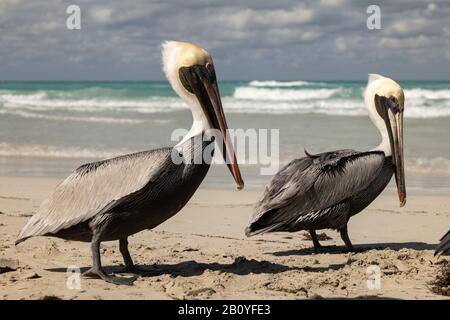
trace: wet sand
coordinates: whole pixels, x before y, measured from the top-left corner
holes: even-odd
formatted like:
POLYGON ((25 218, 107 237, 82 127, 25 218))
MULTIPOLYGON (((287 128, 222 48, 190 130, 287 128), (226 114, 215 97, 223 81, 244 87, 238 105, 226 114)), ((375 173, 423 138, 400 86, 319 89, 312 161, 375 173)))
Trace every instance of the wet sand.
MULTIPOLYGON (((433 280, 444 258, 434 259, 433 250, 438 240, 450 227, 450 197, 445 195, 429 195, 409 194, 407 207, 399 208, 396 195, 388 190, 363 212, 352 218, 349 224, 349 234, 356 248, 357 253, 346 253, 338 233, 330 230, 322 230, 333 239, 321 242, 327 247, 320 253, 313 252, 311 241, 305 240, 303 233, 279 233, 248 238, 242 233, 252 210, 253 204, 259 196, 260 190, 233 191, 232 186, 226 190, 201 188, 181 212, 154 230, 145 231, 130 237, 130 251, 136 263, 149 272, 137 279, 133 287, 120 287, 95 279, 81 278, 81 289, 69 289, 67 267, 78 266, 83 271, 91 265, 89 244, 44 237, 33 238, 15 247, 14 241, 20 229, 60 180, 49 178, 0 177, 0 299, 41 299, 51 297, 67 299, 280 299, 331 298, 378 298, 437 299, 446 298, 430 292, 428 283, 433 280), (380 269, 381 288, 369 289, 367 283, 369 265, 380 269)), ((119 272, 122 261, 116 241, 102 244, 102 258, 108 272, 119 272)))

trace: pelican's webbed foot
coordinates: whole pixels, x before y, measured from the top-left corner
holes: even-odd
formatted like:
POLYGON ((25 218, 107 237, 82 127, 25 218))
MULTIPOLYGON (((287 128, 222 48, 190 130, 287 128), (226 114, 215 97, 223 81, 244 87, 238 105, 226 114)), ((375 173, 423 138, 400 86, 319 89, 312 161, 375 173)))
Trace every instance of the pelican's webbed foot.
POLYGON ((131 286, 137 278, 137 277, 124 278, 120 277, 112 276, 105 273, 102 268, 97 268, 93 267, 83 273, 83 276, 86 277, 99 278, 109 283, 111 283, 117 285, 126 285, 131 286))
POLYGON ((105 273, 101 265, 100 248, 100 237, 98 232, 94 232, 91 242, 91 246, 93 262, 92 266, 90 269, 83 273, 83 276, 90 277, 98 277, 102 279, 107 282, 118 285, 132 285, 137 278, 137 277, 124 278, 112 276, 105 273))

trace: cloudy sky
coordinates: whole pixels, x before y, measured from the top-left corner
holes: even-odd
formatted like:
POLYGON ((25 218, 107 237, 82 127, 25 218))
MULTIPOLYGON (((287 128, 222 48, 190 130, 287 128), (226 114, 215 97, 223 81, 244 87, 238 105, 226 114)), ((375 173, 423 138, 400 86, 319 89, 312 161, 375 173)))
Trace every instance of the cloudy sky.
POLYGON ((238 79, 313 79, 365 79, 368 72, 382 73, 400 79, 450 79, 450 0, 401 0, 391 1, 357 0, 263 1, 223 0, 121 1, 109 0, 0 0, 0 80, 158 80, 163 78, 160 65, 160 42, 171 39, 196 42, 206 48, 214 58, 219 78, 231 80, 238 79), (81 31, 66 29, 66 9, 71 3, 81 7, 81 31), (381 7, 381 30, 368 30, 366 26, 367 8, 372 3, 381 7))

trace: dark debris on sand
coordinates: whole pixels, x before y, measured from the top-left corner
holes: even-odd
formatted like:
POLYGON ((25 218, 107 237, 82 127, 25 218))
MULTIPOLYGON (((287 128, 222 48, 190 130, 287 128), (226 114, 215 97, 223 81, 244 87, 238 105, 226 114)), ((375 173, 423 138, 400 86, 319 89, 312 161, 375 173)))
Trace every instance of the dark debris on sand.
POLYGON ((450 262, 447 260, 442 260, 439 267, 438 267, 436 279, 429 283, 430 287, 430 289, 433 293, 445 296, 450 296, 450 262))
POLYGON ((17 270, 19 267, 19 261, 15 259, 0 258, 0 274, 17 270))

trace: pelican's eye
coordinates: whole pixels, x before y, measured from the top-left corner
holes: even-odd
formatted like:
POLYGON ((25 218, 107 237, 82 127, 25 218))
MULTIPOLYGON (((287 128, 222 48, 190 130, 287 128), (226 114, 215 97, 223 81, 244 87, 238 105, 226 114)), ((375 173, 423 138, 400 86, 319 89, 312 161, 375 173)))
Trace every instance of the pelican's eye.
POLYGON ((390 96, 388 100, 388 105, 390 109, 391 109, 394 114, 399 112, 400 111, 400 107, 398 101, 398 99, 394 96, 390 96))
POLYGON ((216 76, 214 67, 212 63, 208 62, 205 66, 207 71, 209 75, 208 78, 211 84, 212 83, 216 81, 216 76))

